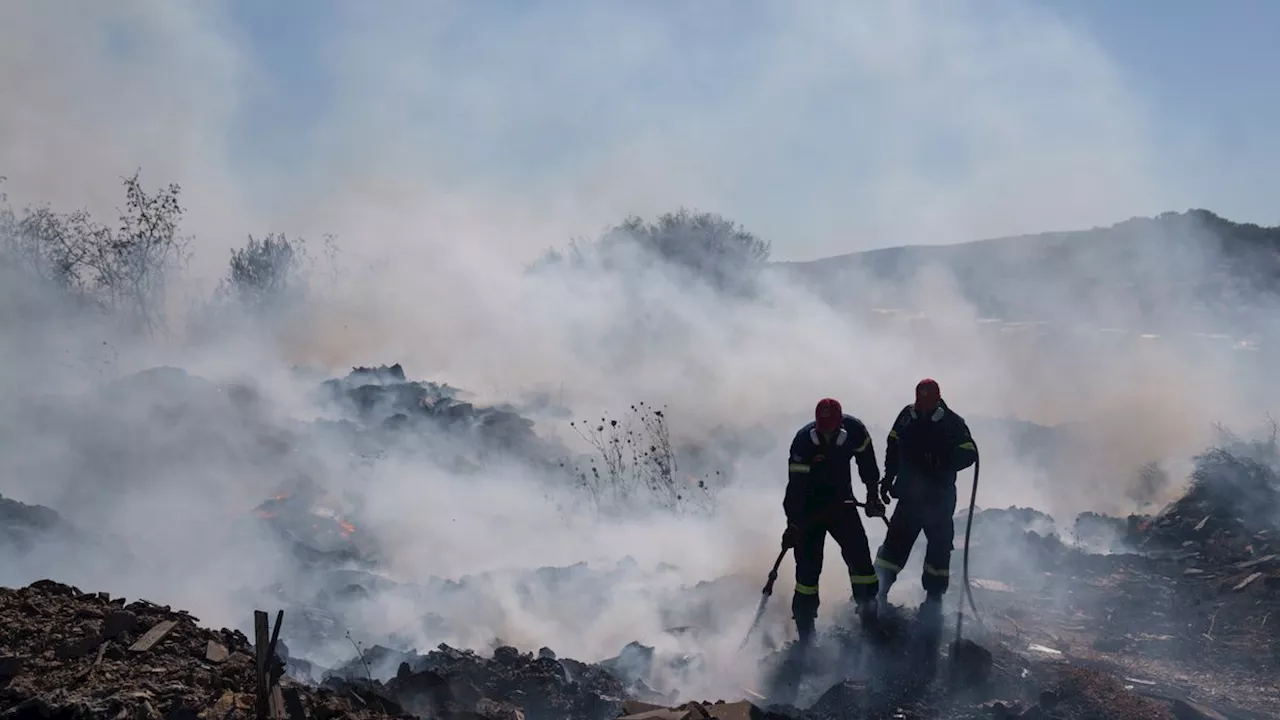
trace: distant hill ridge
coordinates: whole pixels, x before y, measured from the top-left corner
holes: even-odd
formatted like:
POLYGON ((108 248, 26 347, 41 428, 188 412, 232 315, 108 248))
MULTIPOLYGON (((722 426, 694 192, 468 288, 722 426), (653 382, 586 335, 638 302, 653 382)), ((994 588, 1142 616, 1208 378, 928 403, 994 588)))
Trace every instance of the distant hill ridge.
POLYGON ((961 294, 984 315, 1008 320, 1065 318, 1156 328, 1207 316, 1226 322, 1262 322, 1263 315, 1280 309, 1280 228, 1233 222, 1205 209, 1194 209, 1183 213, 1167 212, 1153 218, 1133 218, 1108 227, 986 239, 950 245, 902 246, 847 254, 812 261, 772 263, 771 270, 792 277, 838 303, 867 302, 890 307, 911 307, 912 295, 908 287, 918 272, 933 265, 947 268, 955 277, 961 294))

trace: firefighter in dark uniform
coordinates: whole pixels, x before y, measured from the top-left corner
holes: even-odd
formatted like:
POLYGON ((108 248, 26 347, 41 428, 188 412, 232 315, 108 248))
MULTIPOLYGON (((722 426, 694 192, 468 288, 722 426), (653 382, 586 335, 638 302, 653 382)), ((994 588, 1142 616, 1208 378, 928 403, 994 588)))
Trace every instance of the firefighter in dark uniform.
POLYGON ((791 443, 784 506, 788 526, 782 538, 783 548, 794 547, 796 567, 796 584, 792 602, 792 610, 801 642, 808 642, 812 635, 819 605, 818 584, 823 562, 824 544, 828 533, 837 541, 848 569, 854 601, 863 625, 874 622, 877 615, 877 579, 867 539, 852 490, 851 462, 856 461, 859 476, 867 489, 867 516, 883 516, 884 508, 877 494, 879 471, 870 435, 861 420, 843 413, 839 401, 828 398, 820 401, 815 410, 815 420, 799 430, 791 443))
POLYGON ((978 451, 965 421, 942 400, 938 383, 930 378, 918 382, 914 403, 903 408, 888 435, 884 478, 880 488, 885 504, 895 497, 899 501, 892 514, 884 543, 878 550, 875 564, 879 580, 880 603, 884 604, 889 589, 906 563, 917 537, 923 531, 927 543, 921 580, 927 597, 920 610, 925 619, 941 617, 941 598, 948 588, 950 561, 954 545, 954 517, 957 501, 957 473, 974 464, 978 451))

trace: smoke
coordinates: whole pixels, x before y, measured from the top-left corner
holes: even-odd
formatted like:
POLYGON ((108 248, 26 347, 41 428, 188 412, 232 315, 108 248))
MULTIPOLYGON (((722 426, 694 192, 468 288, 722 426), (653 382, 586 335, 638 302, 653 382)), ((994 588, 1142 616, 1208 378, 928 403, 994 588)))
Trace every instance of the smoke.
MULTIPOLYGON (((778 259, 821 257, 898 243, 939 242, 1097 225, 1165 209, 1171 194, 1153 163, 1142 103, 1095 44, 1048 12, 1027 4, 852 3, 647 5, 546 3, 520 10, 480 4, 307 5, 306 12, 141 1, 107 5, 70 2, 11 4, 0 10, 0 173, 15 204, 44 201, 114 219, 120 177, 141 166, 144 183, 180 182, 195 245, 168 333, 143 341, 110 321, 6 283, 0 492, 53 506, 79 525, 121 540, 128 555, 66 554, 4 566, 0 579, 15 584, 46 575, 189 607, 209 623, 243 624, 245 589, 300 582, 295 561, 245 517, 284 480, 303 473, 361 504, 361 525, 385 551, 387 572, 407 583, 558 564, 636 562, 594 595, 581 578, 531 601, 509 577, 483 581, 484 606, 424 595, 452 612, 455 632, 410 631, 411 640, 483 643, 489 636, 598 660, 632 639, 663 637, 683 584, 742 574, 741 592, 716 593, 715 632, 701 645, 727 668, 782 530, 782 452, 819 397, 835 396, 871 426, 879 454, 890 422, 921 376, 937 377, 949 402, 973 424, 985 462, 979 505, 1029 504, 1052 513, 1124 510, 1142 464, 1198 452, 1217 421, 1257 415, 1256 372, 1170 344, 1112 345, 1067 334, 1033 340, 1009 325, 993 333, 970 285, 981 282, 1064 333, 1080 323, 1099 329, 1093 306, 1043 291, 1044 269, 994 249, 1000 264, 961 271, 936 254, 894 280, 856 267, 825 278, 811 266, 770 268, 755 299, 730 299, 665 266, 528 273, 539 253, 622 220, 690 206, 720 212, 773 242, 778 259), (709 444, 747 430, 764 430, 771 442, 734 462, 734 481, 710 519, 645 514, 604 523, 556 513, 542 468, 506 462, 469 475, 405 449, 366 464, 348 443, 316 440, 313 419, 339 419, 314 399, 315 378, 396 360, 415 378, 450 383, 493 405, 541 393, 585 419, 637 404, 664 405, 676 441, 709 444), (304 309, 275 324, 236 315, 215 333, 194 321, 225 269, 228 249, 269 230, 339 238, 340 253, 318 265, 304 309), (1032 459, 1004 418, 1079 425, 1050 461, 1032 459), (196 377, 156 377, 107 391, 102 383, 160 364, 183 368, 196 377), (896 325, 855 309, 874 296, 924 318, 896 325)), ((360 614, 370 636, 419 627, 425 600, 375 593, 360 614)), ((1141 256, 1143 278, 1212 273, 1217 256, 1174 255, 1154 247, 1141 256)), ((829 552, 822 583, 825 614, 849 593, 837 554, 829 552)), ((1157 300, 1165 316, 1191 315, 1198 298, 1172 286, 1157 300)), ((580 451, 566 420, 539 415, 538 433, 580 451)), ((1104 255, 1072 276, 1137 279, 1104 255)), ((771 621, 785 626, 790 564, 784 565, 771 621)), ((1124 295, 1102 304, 1134 309, 1153 299, 1124 295)), ((1211 332, 1246 334, 1212 314, 1211 332)), ((730 674, 698 681, 733 692, 730 674)), ((868 523, 873 551, 883 530, 868 523)))

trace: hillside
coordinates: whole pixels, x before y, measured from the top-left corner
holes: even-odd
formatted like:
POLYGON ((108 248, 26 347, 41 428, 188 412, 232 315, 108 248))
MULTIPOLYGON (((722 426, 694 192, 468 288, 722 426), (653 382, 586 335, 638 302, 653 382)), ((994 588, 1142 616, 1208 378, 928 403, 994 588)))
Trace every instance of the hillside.
POLYGON ((795 278, 846 306, 865 303, 878 308, 921 309, 922 293, 902 292, 922 270, 940 267, 950 271, 962 296, 985 318, 1024 322, 1069 323, 1146 332, 1223 332, 1261 329, 1280 300, 1280 228, 1236 223, 1203 209, 1165 213, 1155 218, 1135 218, 1105 228, 998 238, 944 246, 912 246, 881 249, 803 262, 774 263, 773 270, 795 278))

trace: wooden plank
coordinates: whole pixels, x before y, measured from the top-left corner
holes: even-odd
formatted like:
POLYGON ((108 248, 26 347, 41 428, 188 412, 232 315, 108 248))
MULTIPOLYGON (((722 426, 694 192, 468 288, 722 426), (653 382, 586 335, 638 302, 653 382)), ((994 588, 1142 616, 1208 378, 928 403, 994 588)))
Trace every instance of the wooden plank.
POLYGON ((278 720, 285 720, 287 717, 287 708, 283 697, 282 690, 279 685, 273 685, 269 694, 269 717, 278 720))
POLYGON ((165 620, 156 624, 132 645, 128 648, 130 652, 144 652, 150 649, 167 635, 177 625, 177 621, 173 620, 165 620))
POLYGON ((256 684, 255 703, 256 717, 260 720, 268 720, 270 712, 269 704, 269 692, 267 676, 267 653, 269 641, 269 619, 267 613, 263 611, 254 611, 255 651, 256 660, 255 667, 256 684))
POLYGON ((268 670, 268 675, 270 675, 270 667, 275 658, 279 635, 283 619, 283 610, 279 610, 276 619, 275 623, 268 646, 268 651, 266 659, 266 663, 268 670))
POLYGON ((306 711, 297 688, 292 687, 282 690, 282 694, 287 714, 288 720, 307 720, 307 716, 306 711))
POLYGON ((1231 589, 1234 591, 1238 591, 1242 590, 1263 575, 1261 572, 1254 572, 1231 589))

